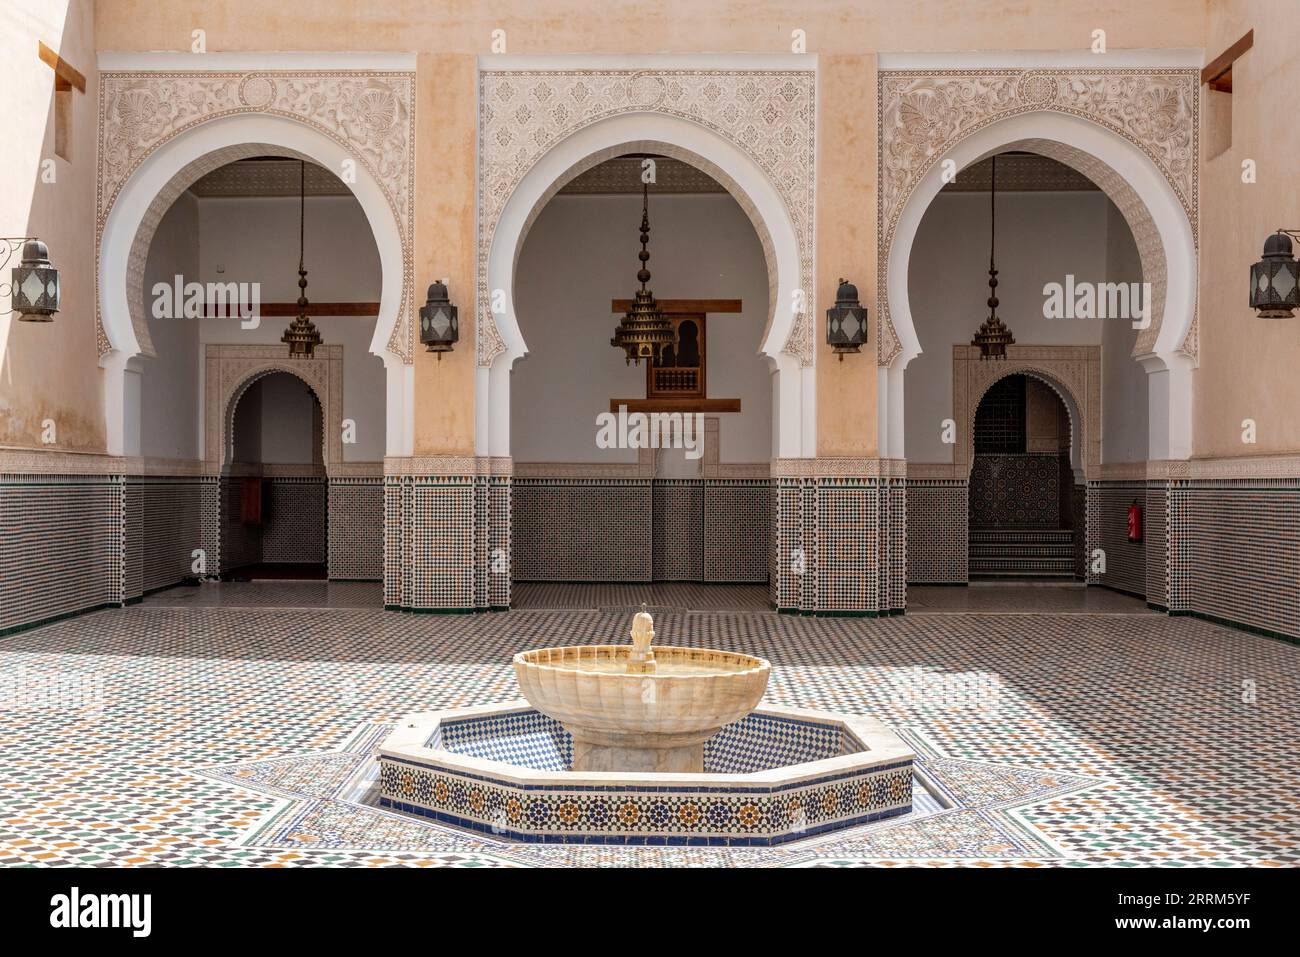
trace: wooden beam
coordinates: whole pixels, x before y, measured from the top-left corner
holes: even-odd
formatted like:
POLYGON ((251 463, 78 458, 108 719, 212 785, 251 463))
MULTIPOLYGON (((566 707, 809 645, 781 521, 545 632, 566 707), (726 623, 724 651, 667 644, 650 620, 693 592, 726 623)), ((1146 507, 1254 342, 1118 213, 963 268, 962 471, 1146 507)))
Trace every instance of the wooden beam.
POLYGON ((685 398, 623 399, 610 399, 610 412, 617 414, 622 406, 626 406, 628 412, 659 413, 725 413, 742 411, 740 398, 729 399, 685 398))
MULTIPOLYGON (((379 302, 317 302, 308 304, 307 311, 309 317, 337 316, 354 317, 364 317, 377 316, 379 311, 379 302)), ((275 303, 260 303, 258 314, 262 317, 295 317, 299 311, 296 302, 277 302, 275 303)), ((204 318, 229 318, 219 313, 215 303, 209 303, 205 309, 204 318)))
MULTIPOLYGON (((682 314, 686 315, 703 314, 742 313, 742 299, 662 299, 657 301, 661 310, 667 314, 682 314)), ((626 313, 631 307, 633 299, 614 299, 611 304, 611 313, 626 313)))
POLYGON ((86 81, 84 75, 75 69, 54 51, 42 42, 38 41, 38 54, 41 60, 47 64, 56 72, 56 87, 60 80, 84 94, 86 89, 86 81))
MULTIPOLYGON (((1253 28, 1225 51, 1204 67, 1201 73, 1201 82, 1212 84, 1226 73, 1230 74, 1233 62, 1253 46, 1253 28)), ((1231 92, 1231 79, 1229 75, 1225 92, 1231 92)))

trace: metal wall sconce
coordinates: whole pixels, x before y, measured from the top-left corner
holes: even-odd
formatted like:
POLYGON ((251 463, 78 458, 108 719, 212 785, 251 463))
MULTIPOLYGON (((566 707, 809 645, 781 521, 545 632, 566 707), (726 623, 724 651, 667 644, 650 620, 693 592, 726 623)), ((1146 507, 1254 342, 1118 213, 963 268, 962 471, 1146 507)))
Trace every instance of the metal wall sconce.
POLYGON ((858 291, 855 285, 841 277, 837 291, 835 306, 827 309, 827 341, 841 362, 846 354, 857 354, 868 339, 868 310, 860 304, 858 291))
MULTIPOLYGON (((5 244, 0 269, 6 265, 20 245, 22 249, 21 264, 12 268, 8 290, 12 303, 11 313, 17 313, 19 321, 49 322, 59 309, 61 288, 59 272, 50 262, 46 245, 34 237, 0 238, 0 243, 5 244)), ((4 295, 5 285, 0 282, 0 295, 4 295)))
POLYGON ((1293 318, 1295 308, 1300 307, 1300 265, 1292 253, 1292 237, 1300 238, 1300 230, 1280 229, 1266 239, 1261 260, 1251 266, 1250 306, 1257 310, 1257 317, 1263 319, 1293 318))
POLYGON ((458 308, 450 303, 447 286, 440 279, 428 287, 426 304, 419 309, 420 325, 420 340, 426 347, 427 351, 435 353, 440 362, 443 352, 451 352, 458 339, 458 308))

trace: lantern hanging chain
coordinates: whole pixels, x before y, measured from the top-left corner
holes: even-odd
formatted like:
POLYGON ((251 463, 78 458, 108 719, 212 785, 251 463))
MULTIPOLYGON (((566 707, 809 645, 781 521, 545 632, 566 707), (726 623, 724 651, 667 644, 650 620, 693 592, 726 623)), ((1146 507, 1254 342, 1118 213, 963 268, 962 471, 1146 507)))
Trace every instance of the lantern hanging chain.
POLYGON ((300 316, 304 316, 308 302, 305 292, 307 286, 305 264, 305 160, 300 160, 300 245, 299 280, 300 294, 298 302, 300 316))
POLYGON ((988 303, 991 310, 990 317, 994 316, 998 301, 995 291, 997 285, 995 259, 996 217, 996 153, 991 159, 990 221, 990 256, 989 279, 990 295, 988 303))
POLYGON ((637 275, 643 291, 646 289, 646 285, 652 275, 646 266, 650 255, 648 251, 648 241, 650 228, 648 220, 648 183, 643 181, 643 215, 640 229, 642 249, 639 258, 641 262, 641 267, 637 275))

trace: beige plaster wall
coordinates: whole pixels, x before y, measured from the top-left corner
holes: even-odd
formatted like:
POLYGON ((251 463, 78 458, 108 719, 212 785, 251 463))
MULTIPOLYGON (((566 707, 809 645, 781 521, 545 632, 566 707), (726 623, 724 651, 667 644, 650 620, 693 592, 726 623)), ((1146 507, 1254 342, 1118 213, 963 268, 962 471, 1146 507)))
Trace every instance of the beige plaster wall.
MULTIPOLYGON (((0 220, 4 234, 41 231, 65 272, 65 313, 53 327, 28 327, 0 320, 0 444, 32 445, 30 424, 50 415, 60 422, 60 445, 102 450, 105 438, 92 322, 94 86, 94 51, 189 50, 193 29, 204 29, 208 51, 415 51, 419 78, 416 251, 417 301, 432 278, 447 278, 461 311, 461 346, 440 362, 422 351, 416 355, 415 447, 422 454, 465 453, 473 449, 476 56, 491 52, 492 30, 505 29, 508 53, 584 53, 789 52, 794 28, 805 30, 808 52, 821 54, 816 338, 823 339, 824 312, 841 274, 856 281, 875 324, 875 51, 1087 49, 1093 29, 1106 28, 1110 48, 1202 46, 1207 15, 1202 0, 1032 0, 833 0, 796 4, 783 0, 674 0, 648 5, 628 0, 600 3, 589 0, 499 0, 470 4, 457 0, 393 0, 379 5, 318 0, 200 0, 162 4, 145 0, 82 0, 34 2, 7 2, 14 11, 0 40, 5 62, 17 64, 0 96, 21 130, 0 174, 0 220), (61 164, 58 189, 35 187, 38 155, 50 152, 52 72, 34 56, 37 36, 61 52, 90 78, 90 90, 77 100, 75 162, 61 164)), ((839 364, 822 345, 818 357, 819 455, 874 455, 876 372, 870 351, 839 364)), ((1266 0, 1215 1, 1213 48, 1236 39, 1232 18, 1260 17, 1266 0)), ((1227 285, 1238 292, 1244 283, 1234 266, 1227 285)), ((1264 235, 1251 225, 1249 247, 1256 250, 1264 235)), ((1294 58, 1286 76, 1294 86, 1294 58)))
POLYGON ((1232 147, 1203 164, 1201 184, 1200 315, 1200 367, 1194 377, 1195 422, 1194 453, 1195 457, 1233 456, 1300 450, 1300 379, 1295 374, 1300 357, 1300 318, 1287 321, 1258 321, 1248 305, 1249 267, 1259 258, 1265 238, 1278 227, 1300 228, 1300 126, 1282 102, 1300 88, 1300 6, 1292 0, 1211 0, 1205 46, 1207 59, 1216 56, 1253 27, 1255 46, 1234 64, 1231 103, 1232 147), (1249 417, 1257 423, 1257 444, 1242 443, 1242 421, 1249 417), (1249 158, 1256 162, 1257 182, 1242 183, 1242 163, 1249 158))
MULTIPOLYGON (((0 165, 0 236, 37 236, 48 245, 52 260, 61 273, 62 309, 52 323, 19 322, 12 316, 0 316, 0 446, 101 452, 105 446, 101 377, 98 367, 93 305, 96 105, 94 18, 90 0, 43 0, 39 2, 4 2, 0 41, 0 59, 6 76, 0 87, 0 114, 4 131, 4 158, 0 165), (86 76, 87 93, 73 92, 70 161, 54 157, 54 70, 38 58, 38 42, 43 42, 86 76), (54 420, 57 442, 47 445, 42 442, 42 421, 54 420), (42 160, 53 159, 55 182, 42 182, 42 160)), ((22 256, 20 249, 5 269, 4 284, 22 256)), ((7 312, 11 304, 6 294, 0 309, 7 312)))
POLYGON ((875 117, 876 57, 848 55, 821 57, 818 124, 817 259, 817 314, 814 318, 818 348, 817 360, 818 456, 874 456, 878 450, 876 405, 877 383, 876 343, 880 318, 876 286, 876 165, 877 135, 875 117), (825 341, 825 309, 834 304, 839 278, 847 278, 857 286, 861 302, 869 309, 870 340, 860 353, 839 360, 825 341))

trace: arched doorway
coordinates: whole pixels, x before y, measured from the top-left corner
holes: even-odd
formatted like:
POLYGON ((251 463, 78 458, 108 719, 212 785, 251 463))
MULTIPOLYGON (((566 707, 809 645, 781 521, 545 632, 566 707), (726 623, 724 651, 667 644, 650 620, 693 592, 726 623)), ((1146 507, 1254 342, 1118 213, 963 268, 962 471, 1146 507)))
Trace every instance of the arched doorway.
POLYGON ((319 397, 303 379, 289 372, 277 371, 258 376, 231 399, 229 457, 222 470, 229 480, 225 485, 222 517, 223 577, 235 580, 322 579, 327 577, 328 508, 324 432, 325 414, 319 397))
POLYGON ((973 457, 969 483, 969 573, 972 578, 1075 578, 1074 535, 1083 535, 1081 506, 1076 512, 1075 480, 1071 462, 1072 431, 1069 410, 1051 385, 1032 374, 1012 373, 993 383, 979 401, 972 430, 973 457))
POLYGON ((723 185, 699 167, 667 155, 638 153, 613 156, 567 181, 534 217, 515 264, 513 298, 528 351, 510 375, 514 574, 516 582, 683 582, 755 586, 764 593, 768 578, 770 511, 766 466, 773 454, 772 376, 759 351, 769 313, 769 275, 763 245, 744 209, 723 185), (608 341, 636 284, 643 199, 648 210, 650 287, 673 326, 674 340, 661 362, 632 365, 608 341), (655 180, 643 196, 642 173, 649 168, 655 180))
POLYGON ((480 454, 510 455, 510 369, 529 351, 519 324, 515 293, 517 260, 527 233, 550 198, 578 175, 607 160, 632 153, 660 155, 687 163, 720 183, 744 210, 760 240, 768 268, 768 314, 760 348, 773 374, 773 456, 794 458, 816 455, 815 370, 793 353, 791 343, 815 307, 805 290, 812 280, 803 264, 805 242, 796 233, 784 198, 752 157, 732 142, 689 120, 657 113, 629 113, 602 120, 569 135, 546 152, 519 181, 493 224, 480 291, 480 338, 487 323, 497 339, 489 349, 480 348, 481 366, 476 394, 477 445, 480 454))

